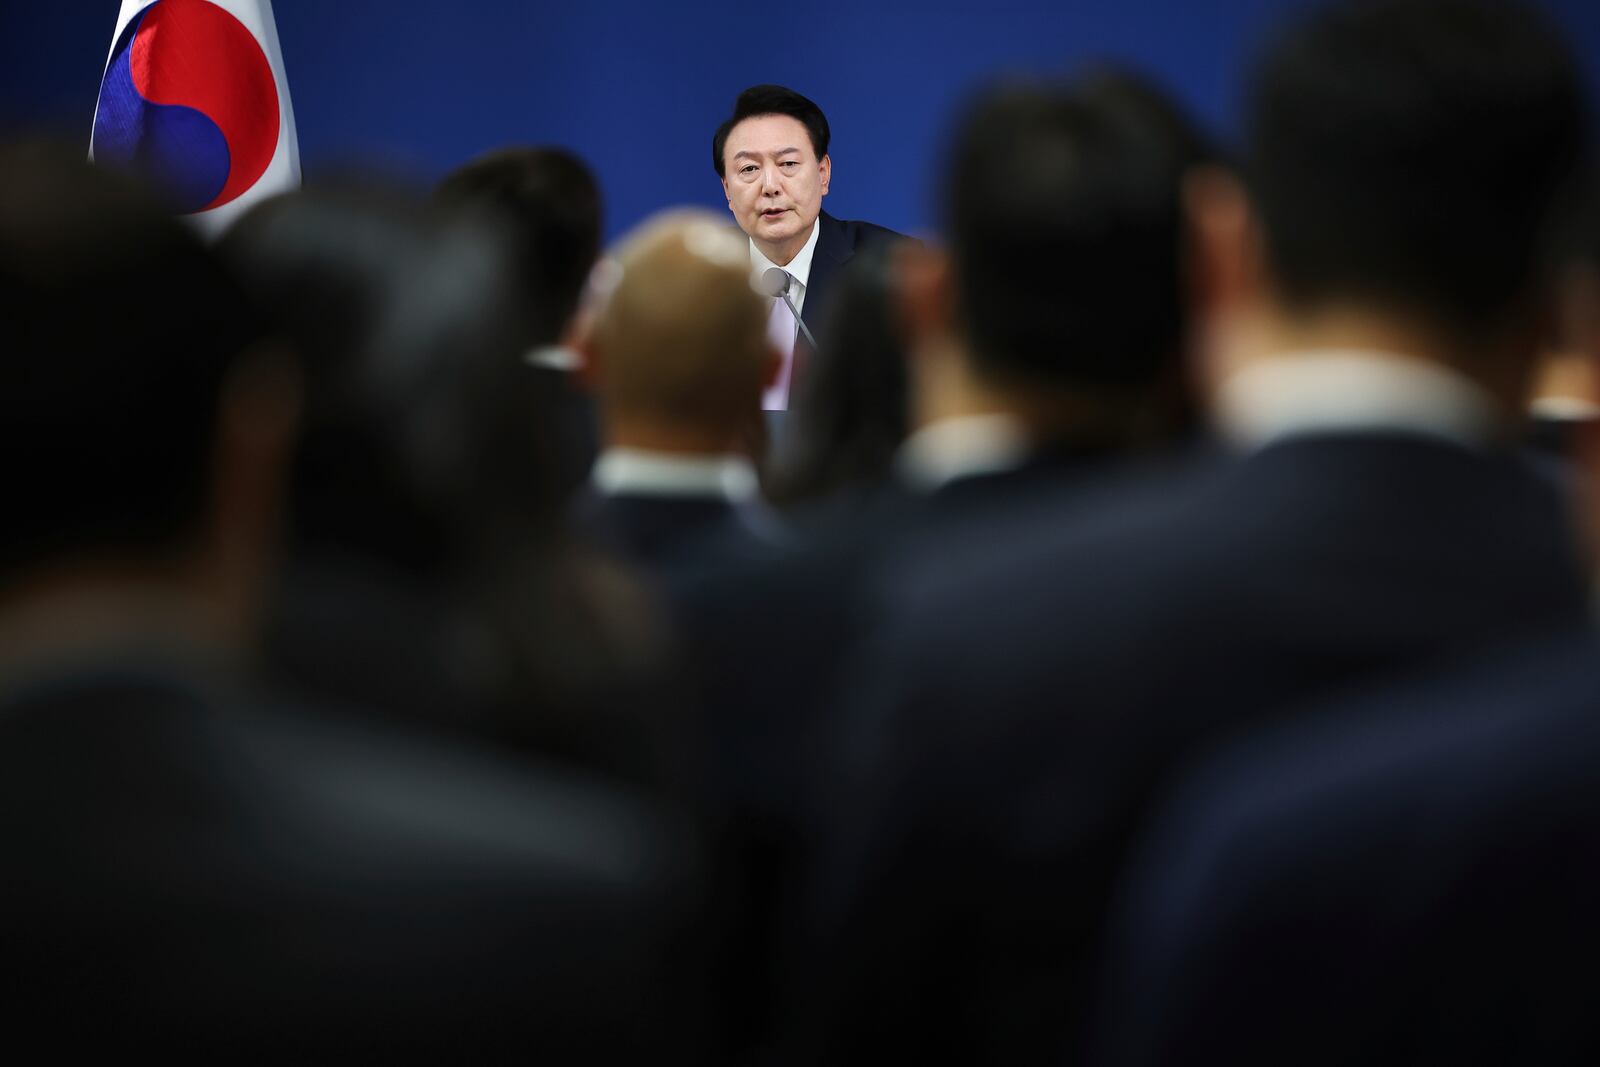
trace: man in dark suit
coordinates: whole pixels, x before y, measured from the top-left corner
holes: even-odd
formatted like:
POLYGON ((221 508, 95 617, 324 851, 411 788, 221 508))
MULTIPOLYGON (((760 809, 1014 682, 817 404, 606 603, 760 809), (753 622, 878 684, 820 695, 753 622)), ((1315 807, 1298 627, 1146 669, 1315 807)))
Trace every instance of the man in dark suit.
MULTIPOLYGON (((793 90, 773 85, 757 85, 740 93, 732 113, 714 132, 711 155, 731 212, 749 239, 750 266, 757 278, 775 267, 790 275, 790 293, 805 325, 814 335, 824 320, 832 281, 858 248, 869 242, 901 236, 873 223, 837 220, 820 209, 831 179, 830 132, 826 117, 816 104, 793 90)), ((776 381, 764 392, 763 405, 768 411, 788 409, 795 364, 803 365, 807 345, 783 299, 773 299, 768 329, 784 360, 776 381)))
POLYGON ((669 584, 716 561, 715 554, 756 555, 781 542, 781 526, 762 504, 748 443, 760 424, 759 393, 776 371, 777 358, 765 334, 766 305, 749 287, 744 245, 736 231, 703 211, 683 211, 656 217, 631 234, 599 271, 593 326, 583 346, 586 363, 600 398, 604 448, 594 468, 589 489, 574 505, 578 532, 669 584))
MULTIPOLYGON (((1600 992, 1592 967, 1600 952, 1600 775, 1600 647, 1591 624, 1484 663, 1464 666, 1328 707, 1304 721, 1262 731, 1204 760, 1167 794, 1118 896, 1095 1063, 1135 1065, 1201 1062, 1333 1064, 1509 1063, 1584 1064, 1600 1061, 1600 1026, 1593 1009, 1600 992)), ((1586 189, 1573 226, 1560 227, 1573 264, 1559 290, 1567 317, 1560 363, 1589 381, 1600 362, 1600 213, 1600 186, 1586 189)), ((1600 437, 1593 419, 1573 420, 1560 453, 1590 506, 1600 485, 1600 437)), ((1590 559, 1599 527, 1589 523, 1590 559)))
POLYGON ((1251 88, 1244 186, 1222 173, 1189 183, 1204 269, 1196 277, 1237 369, 1220 394, 1218 418, 1239 453, 1198 471, 1043 505, 888 562, 892 614, 862 693, 849 813, 818 886, 821 932, 834 951, 815 985, 826 1001, 816 1025, 844 1060, 933 1050, 986 1062, 1027 1062, 1076 1039, 1111 881, 1154 788, 1187 751, 1309 699, 1489 651, 1534 631, 1577 625, 1588 609, 1564 501, 1507 446, 1537 345, 1544 298, 1543 238, 1586 144, 1582 83, 1559 40, 1526 11, 1462 0, 1405 0, 1383 5, 1339 4, 1297 26, 1267 54, 1251 88))
POLYGON ((433 744, 272 705, 253 694, 246 670, 277 529, 279 489, 293 441, 298 380, 279 349, 264 344, 229 273, 196 237, 139 192, 73 156, 13 148, 0 153, 0 452, 6 466, 7 518, 0 533, 0 905, 0 1020, 19 1047, 275 1059, 355 1055, 525 1057, 532 1046, 558 1060, 658 1053, 696 1023, 672 1001, 696 983, 674 968, 692 852, 677 819, 599 785, 451 744, 433 744))

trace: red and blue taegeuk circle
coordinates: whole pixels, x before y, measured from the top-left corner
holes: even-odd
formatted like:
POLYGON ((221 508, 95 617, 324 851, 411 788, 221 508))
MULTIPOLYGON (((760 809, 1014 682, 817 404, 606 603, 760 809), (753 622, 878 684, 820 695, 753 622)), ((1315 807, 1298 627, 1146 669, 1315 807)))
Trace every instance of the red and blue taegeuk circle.
POLYGON ((233 15, 209 0, 157 0, 131 19, 116 43, 103 79, 93 133, 95 161, 128 167, 148 174, 174 199, 177 212, 191 213, 227 205, 256 183, 276 152, 280 121, 278 94, 271 66, 254 34, 233 15))

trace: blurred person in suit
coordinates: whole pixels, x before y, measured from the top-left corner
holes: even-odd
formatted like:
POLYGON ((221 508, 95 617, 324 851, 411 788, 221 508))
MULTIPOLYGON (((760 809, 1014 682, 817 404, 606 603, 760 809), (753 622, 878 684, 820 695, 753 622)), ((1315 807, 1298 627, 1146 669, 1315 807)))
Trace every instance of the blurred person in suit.
POLYGON ((1338 3, 1295 21, 1266 53, 1250 84, 1242 182, 1218 170, 1187 182, 1208 334, 1225 342, 1214 417, 1234 453, 1173 475, 1130 480, 938 541, 938 555, 886 561, 887 617, 862 694, 851 791, 816 887, 814 1010, 803 1016, 840 1062, 927 1051, 988 1062, 1034 1062, 1080 1041, 1111 884, 1154 791, 1185 754, 1305 702, 1490 652, 1540 631, 1580 626, 1588 609, 1566 501, 1510 447, 1549 299, 1548 236, 1587 144, 1584 90, 1568 53, 1541 20, 1521 8, 1463 0, 1400 0, 1384 4, 1338 3))
POLYGON ((520 336, 538 393, 538 409, 529 416, 546 422, 545 437, 560 450, 556 464, 567 493, 577 490, 587 476, 599 445, 593 400, 581 380, 575 342, 581 293, 600 251, 603 231, 601 193, 592 171, 580 158, 560 148, 516 146, 485 153, 445 177, 434 192, 433 202, 442 208, 475 214, 503 227, 514 247, 517 303, 526 316, 520 336))
MULTIPOLYGON (((1124 881, 1108 964, 1096 1062, 1123 1064, 1187 1063, 1220 1056, 1235 1063, 1590 1063, 1600 1054, 1592 961, 1600 950, 1600 865, 1588 844, 1600 833, 1600 798, 1594 768, 1600 765, 1600 653, 1592 625, 1585 624, 1485 662, 1463 665, 1319 709, 1305 721, 1260 731, 1193 767, 1163 801, 1124 881)), ((1600 187, 1591 176, 1579 209, 1562 296, 1564 362, 1600 364, 1600 288, 1593 280, 1600 263, 1600 187)), ((1591 418, 1572 422, 1563 449, 1591 502, 1600 494, 1600 437, 1591 418)), ((1592 559, 1600 545, 1592 520, 1585 536, 1592 559)))
POLYGON ((355 186, 307 190, 268 202, 241 220, 220 246, 277 332, 307 367, 302 441, 295 453, 285 565, 271 605, 266 646, 271 673, 287 686, 420 727, 474 736, 658 786, 676 784, 682 772, 668 756, 669 715, 643 714, 643 706, 660 707, 668 690, 665 637, 653 602, 620 567, 572 542, 565 521, 570 474, 553 425, 539 417, 551 383, 522 359, 533 323, 518 258, 527 250, 480 214, 427 209, 401 190, 355 186))
POLYGON ((609 549, 669 586, 732 557, 759 556, 775 550, 785 536, 781 525, 760 497, 757 473, 745 445, 760 420, 760 392, 775 374, 778 361, 765 332, 766 305, 749 287, 746 251, 735 230, 702 211, 665 212, 641 225, 597 268, 595 306, 583 353, 600 402, 604 449, 596 462, 589 490, 574 507, 575 526, 592 543, 609 549))
POLYGON ((694 874, 692 838, 671 814, 583 778, 440 741, 427 743, 302 705, 263 700, 250 681, 249 662, 270 576, 298 403, 293 360, 267 340, 232 272, 142 191, 70 154, 12 145, 0 150, 0 308, 10 341, 0 362, 0 399, 10 505, 0 548, 0 833, 8 868, 0 887, 0 1016, 19 1047, 222 1056, 419 1055, 525 1056, 530 1046, 558 1059, 685 1048, 697 1020, 677 1013, 677 943, 694 874))

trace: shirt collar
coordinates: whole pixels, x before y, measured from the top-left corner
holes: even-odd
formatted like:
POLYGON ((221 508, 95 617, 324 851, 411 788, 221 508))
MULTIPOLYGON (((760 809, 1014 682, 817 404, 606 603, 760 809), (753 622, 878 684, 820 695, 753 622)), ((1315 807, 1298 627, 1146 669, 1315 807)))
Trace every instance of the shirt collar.
MULTIPOLYGON (((806 243, 789 264, 782 267, 802 288, 808 284, 809 275, 820 233, 820 215, 814 222, 810 235, 806 243)), ((780 266, 771 262, 758 248, 752 239, 749 245, 753 278, 759 279, 767 270, 780 266)))
POLYGON ((604 496, 622 495, 673 498, 714 498, 740 504, 757 496, 759 483, 753 466, 747 459, 733 455, 688 455, 631 448, 607 448, 596 460, 591 478, 593 485, 604 496))
POLYGON ((551 345, 532 348, 524 354, 524 361, 530 366, 545 369, 567 372, 575 372, 581 368, 582 359, 579 353, 570 347, 558 345, 551 345))
POLYGON ((1475 448, 1491 438, 1499 421, 1495 402, 1483 389, 1464 376, 1436 363, 1389 353, 1360 350, 1320 350, 1282 354, 1247 367, 1223 382, 1216 405, 1219 428, 1234 444, 1255 448, 1285 437, 1318 432, 1377 432, 1397 430, 1427 434, 1475 448))
POLYGON ((1024 424, 1011 415, 992 414, 942 419, 913 433, 898 450, 894 463, 896 473, 903 483, 918 492, 933 492, 960 478, 1009 471, 1021 465, 1029 453, 1030 443, 1024 424))

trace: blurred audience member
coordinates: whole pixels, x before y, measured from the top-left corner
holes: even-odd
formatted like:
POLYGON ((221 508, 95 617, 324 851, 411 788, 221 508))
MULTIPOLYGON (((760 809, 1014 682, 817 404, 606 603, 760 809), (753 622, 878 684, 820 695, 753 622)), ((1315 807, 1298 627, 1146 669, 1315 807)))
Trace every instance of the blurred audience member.
POLYGON ((766 336, 766 306, 750 287, 747 245, 737 232, 707 213, 680 210, 657 216, 632 233, 596 271, 597 305, 584 352, 600 399, 605 448, 595 466, 589 493, 578 501, 575 521, 583 534, 661 579, 674 582, 704 565, 711 557, 763 553, 781 541, 782 531, 759 497, 756 472, 745 446, 761 419, 760 394, 778 364, 766 336))
POLYGON ((793 401, 764 485, 767 497, 788 511, 842 498, 845 508, 882 489, 891 479, 894 455, 908 433, 905 339, 899 325, 890 270, 895 242, 878 242, 861 250, 843 267, 806 377, 795 385, 793 401))
MULTIPOLYGON (((1591 1009, 1600 988, 1588 972, 1600 948, 1600 863, 1586 843, 1600 837, 1600 716, 1600 648, 1588 623, 1486 663, 1447 671, 1324 709, 1314 719, 1263 732, 1205 761, 1165 801, 1129 877, 1116 920, 1097 1061, 1122 1065, 1188 1063, 1221 1057, 1233 1063, 1588 1064, 1600 1059, 1600 1031, 1591 1009)), ((1592 213, 1563 291, 1562 371, 1592 383, 1600 355, 1599 246, 1592 213)), ((1600 498, 1600 424, 1590 415, 1568 420, 1560 453, 1574 461, 1590 502, 1600 498)), ((1589 523, 1590 558, 1600 555, 1600 523, 1589 523)), ((1591 185, 1584 207, 1600 203, 1591 185)))
POLYGON ((524 345, 534 403, 528 417, 546 424, 540 429, 550 448, 559 448, 553 461, 567 494, 577 489, 587 477, 598 446, 593 401, 577 375, 580 359, 574 348, 580 297, 600 250, 603 230, 601 195, 595 177, 583 161, 563 149, 548 147, 509 147, 485 154, 445 177, 433 196, 439 207, 475 214, 497 227, 511 241, 515 311, 520 313, 517 340, 524 345))
POLYGON ((943 207, 948 250, 908 247, 901 261, 900 283, 911 348, 909 370, 915 431, 896 460, 900 475, 912 490, 929 491, 971 483, 990 493, 1015 493, 1094 460, 1170 443, 1187 427, 1190 404, 1183 382, 1187 319, 1185 246, 1180 189, 1184 175, 1210 158, 1198 134, 1155 89, 1129 73, 1106 72, 1063 90, 1029 87, 999 89, 979 99, 960 120, 950 156, 943 207))
POLYGON ((274 672, 294 688, 420 725, 477 734, 651 782, 679 773, 668 759, 669 716, 645 715, 638 701, 659 680, 661 641, 648 600, 621 572, 569 542, 565 526, 565 486, 548 425, 535 418, 544 385, 520 359, 529 321, 504 244, 471 222, 426 214, 399 193, 353 189, 303 192, 269 202, 242 219, 221 247, 307 366, 304 438, 295 459, 287 566, 272 613, 268 650, 274 672))
POLYGON ((16 147, 0 150, 0 304, 9 342, 0 361, 0 401, 10 497, 0 570, 0 831, 8 861, 0 887, 0 954, 8 1035, 18 1047, 214 1056, 443 1055, 658 1055, 694 1026, 674 998, 686 985, 675 955, 690 855, 682 827, 618 793, 444 744, 430 746, 264 704, 249 694, 243 671, 269 570, 296 409, 295 375, 283 354, 265 346, 228 271, 184 228, 117 177, 76 160, 16 147))
MULTIPOLYGON (((1472 0, 1341 2, 1300 20, 1267 55, 1250 88, 1244 186, 1219 171, 1189 179, 1210 335, 1228 341, 1217 416, 1239 458, 1048 508, 987 538, 940 542, 937 558, 885 574, 892 613, 869 680, 848 822, 822 873, 820 943, 842 946, 814 985, 832 1011, 809 1019, 833 1063, 938 1055, 982 1062, 1036 1062, 1079 1037, 1105 905, 1121 858, 1154 789, 1178 758, 1228 731, 1338 692, 1489 652, 1536 631, 1581 625, 1588 608, 1564 503, 1511 447, 1546 311, 1549 226, 1580 164, 1587 130, 1582 85, 1560 40, 1524 9, 1472 0)), ((997 300, 1021 301, 1005 322, 1047 322, 1060 294, 986 273, 997 300)), ((1139 297, 1107 293, 1135 338, 1151 316, 1139 297)), ((1012 180, 1024 192, 1044 161, 1012 180)))

